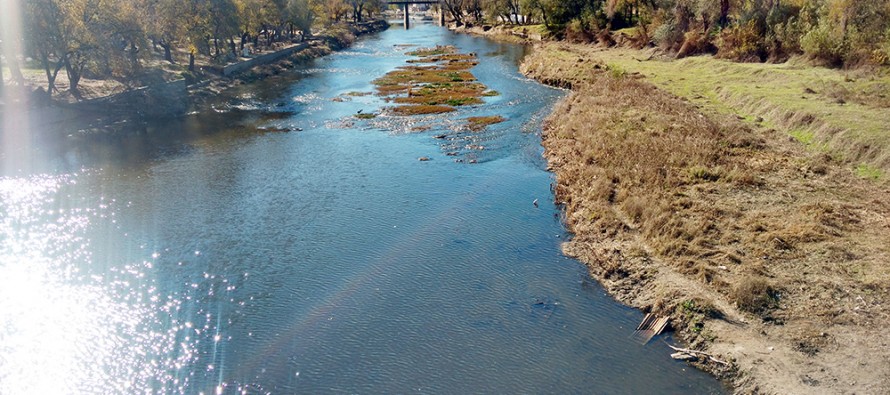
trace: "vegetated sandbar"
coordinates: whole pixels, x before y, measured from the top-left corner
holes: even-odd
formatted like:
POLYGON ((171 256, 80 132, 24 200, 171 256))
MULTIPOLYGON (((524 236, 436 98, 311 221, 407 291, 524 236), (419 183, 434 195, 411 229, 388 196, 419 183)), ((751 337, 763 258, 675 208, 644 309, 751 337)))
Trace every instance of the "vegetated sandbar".
POLYGON ((399 105, 387 109, 397 115, 435 114, 455 111, 458 106, 483 104, 482 97, 497 94, 487 89, 469 70, 478 64, 477 56, 473 53, 465 54, 459 53, 454 46, 438 46, 412 51, 406 54, 419 57, 408 61, 409 65, 400 67, 373 81, 376 86, 377 94, 399 105))

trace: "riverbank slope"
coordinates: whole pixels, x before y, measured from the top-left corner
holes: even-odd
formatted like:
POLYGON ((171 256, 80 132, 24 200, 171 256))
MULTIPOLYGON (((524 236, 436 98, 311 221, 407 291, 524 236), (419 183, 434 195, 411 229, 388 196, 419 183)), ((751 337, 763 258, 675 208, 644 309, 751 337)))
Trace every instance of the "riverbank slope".
MULTIPOLYGON (((673 318, 675 329, 694 346, 732 362, 730 367, 704 360, 701 366, 731 380, 739 393, 878 393, 890 388, 890 336, 883 330, 890 322, 886 307, 890 299, 890 190, 884 176, 890 136, 880 125, 889 112, 860 103, 851 108, 825 110, 829 115, 800 114, 795 101, 744 98, 748 89, 737 89, 748 75, 752 89, 775 90, 782 79, 771 72, 775 65, 737 65, 708 58, 679 61, 661 60, 655 67, 643 52, 550 42, 539 44, 522 65, 523 73, 546 83, 573 88, 573 93, 555 108, 545 128, 543 142, 550 165, 557 175, 557 201, 566 207, 566 223, 576 236, 563 249, 588 264, 592 272, 620 301, 673 318), (709 70, 730 70, 738 66, 750 71, 734 81, 709 70), (656 72, 671 69, 670 77, 658 79, 656 72), (758 87, 760 76, 777 82, 758 87), (847 123, 843 129, 830 124, 841 119, 847 123), (728 86, 713 90, 705 81, 728 86)), ((803 67, 798 74, 832 73, 803 67)), ((802 87, 797 96, 808 95, 802 87)))
POLYGON ((573 89, 573 93, 553 109, 544 131, 545 154, 557 178, 556 202, 565 205, 567 225, 576 236, 563 246, 566 253, 579 258, 616 298, 632 306, 672 317, 672 325, 691 347, 708 351, 730 365, 703 360, 697 365, 731 382, 738 393, 880 393, 890 387, 890 336, 883 330, 890 322, 885 306, 890 300, 890 192, 885 176, 890 155, 890 135, 884 126, 890 121, 881 87, 888 85, 887 74, 823 69, 796 63, 782 65, 730 63, 705 56, 674 61, 655 52, 543 41, 523 62, 522 73, 545 83, 573 89))

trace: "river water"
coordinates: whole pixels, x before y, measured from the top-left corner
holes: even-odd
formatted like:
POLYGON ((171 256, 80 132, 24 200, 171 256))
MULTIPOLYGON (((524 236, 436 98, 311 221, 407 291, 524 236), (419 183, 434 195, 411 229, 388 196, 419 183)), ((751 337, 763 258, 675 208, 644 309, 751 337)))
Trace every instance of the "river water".
POLYGON ((264 81, 239 87, 208 109, 174 121, 126 123, 96 128, 66 125, 51 131, 30 129, 27 120, 4 120, 0 206, 0 394, 99 393, 599 393, 616 394, 723 393, 717 380, 669 359, 670 350, 660 338, 643 347, 630 337, 642 314, 614 302, 587 274, 582 264, 561 254, 559 245, 567 238, 550 190, 553 179, 541 157, 540 127, 552 104, 566 93, 524 79, 516 69, 525 48, 452 33, 428 24, 407 31, 397 28, 359 40, 353 47, 264 81), (440 116, 358 120, 352 114, 378 111, 388 104, 375 97, 348 94, 373 91, 371 80, 405 63, 408 45, 448 44, 479 55, 482 63, 472 70, 479 80, 502 94, 481 105, 440 116), (476 134, 461 130, 463 117, 499 114, 508 120, 476 134))

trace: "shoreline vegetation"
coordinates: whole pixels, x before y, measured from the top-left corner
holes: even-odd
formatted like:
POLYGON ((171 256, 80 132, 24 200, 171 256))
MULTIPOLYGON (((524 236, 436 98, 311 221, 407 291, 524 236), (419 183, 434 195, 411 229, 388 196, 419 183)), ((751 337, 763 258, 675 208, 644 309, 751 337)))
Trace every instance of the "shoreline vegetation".
POLYGON ((189 111, 189 96, 197 96, 199 105, 203 97, 240 81, 248 81, 281 71, 274 64, 285 65, 326 54, 350 44, 355 36, 384 29, 389 25, 380 18, 387 7, 383 0, 136 0, 132 1, 58 0, 13 1, 5 11, 0 35, 0 111, 10 108, 21 110, 48 109, 49 118, 66 119, 71 112, 112 113, 116 116, 142 118, 183 115, 189 111))
MULTIPOLYGON (((46 83, 45 79, 35 78, 22 87, 6 87, 6 89, 21 89, 31 91, 24 94, 24 103, 9 103, 42 112, 53 108, 71 111, 75 114, 94 112, 101 115, 115 114, 123 118, 166 117, 180 116, 203 106, 217 95, 229 88, 279 74, 299 63, 325 56, 349 46, 360 36, 379 32, 388 28, 389 24, 383 20, 373 20, 366 22, 333 24, 315 36, 271 47, 246 57, 232 58, 228 62, 217 65, 199 62, 195 71, 171 77, 171 81, 157 80, 148 85, 130 89, 113 80, 93 80, 82 77, 80 91, 75 98, 69 91, 62 91, 57 97, 47 100, 45 93, 39 85, 46 83), (228 75, 222 71, 229 68, 237 70, 228 75)), ((67 89, 66 78, 58 78, 56 89, 67 89)), ((49 118, 65 119, 64 114, 49 118)))
POLYGON ((884 330, 890 323, 890 184, 885 176, 890 168, 890 113, 883 93, 890 82, 885 69, 826 69, 797 58, 782 64, 730 62, 710 55, 680 58, 664 50, 547 39, 543 28, 512 26, 451 26, 456 31, 535 45, 520 67, 524 74, 545 84, 571 89, 571 94, 555 106, 545 125, 542 138, 548 164, 557 177, 556 202, 565 208, 565 222, 575 237, 564 245, 564 252, 581 260, 614 297, 629 305, 670 318, 676 334, 692 348, 708 352, 729 365, 702 358, 692 363, 728 382, 736 393, 880 393, 890 387, 890 335, 884 330))

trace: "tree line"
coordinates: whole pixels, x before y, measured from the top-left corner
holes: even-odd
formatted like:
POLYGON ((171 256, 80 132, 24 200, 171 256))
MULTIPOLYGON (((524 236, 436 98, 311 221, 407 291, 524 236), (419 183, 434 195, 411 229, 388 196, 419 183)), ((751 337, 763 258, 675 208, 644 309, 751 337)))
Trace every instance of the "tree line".
POLYGON ((585 41, 609 40, 608 32, 629 28, 633 38, 639 46, 655 44, 683 55, 707 52, 738 61, 783 61, 796 54, 805 54, 825 64, 833 66, 890 65, 890 0, 442 0, 446 10, 457 23, 541 23, 560 38, 585 41))
POLYGON ((312 27, 348 20, 359 22, 382 11, 386 4, 381 0, 27 0, 18 2, 18 11, 22 29, 20 41, 4 47, 15 49, 4 54, 14 82, 23 83, 20 60, 29 58, 40 64, 46 75, 48 94, 56 90, 55 81, 62 70, 67 74, 70 91, 77 92, 79 82, 85 76, 116 79, 126 83, 143 69, 145 60, 161 55, 168 62, 187 62, 189 71, 194 71, 196 55, 204 55, 217 62, 238 54, 248 45, 256 48, 269 47, 277 42, 298 39, 310 34, 312 27), (176 59, 175 54, 184 51, 186 59, 176 59))
MULTIPOLYGON (((633 44, 641 47, 655 44, 682 56, 700 53, 714 53, 721 57, 742 61, 783 61, 796 54, 805 54, 830 66, 890 65, 890 0, 442 0, 442 10, 458 24, 476 23, 543 24, 556 37, 570 40, 610 42, 614 32, 624 29, 633 44)), ((126 82, 139 74, 146 60, 159 55, 169 62, 183 62, 193 71, 196 56, 203 55, 220 62, 239 53, 247 45, 257 48, 307 35, 312 27, 347 20, 358 22, 385 9, 383 0, 24 0, 16 2, 18 10, 5 10, 7 26, 10 12, 17 12, 23 32, 16 43, 4 43, 6 66, 12 71, 12 80, 21 83, 20 60, 29 58, 37 62, 46 74, 48 93, 55 91, 55 80, 62 71, 66 73, 71 91, 75 93, 82 77, 111 78, 126 82)))

